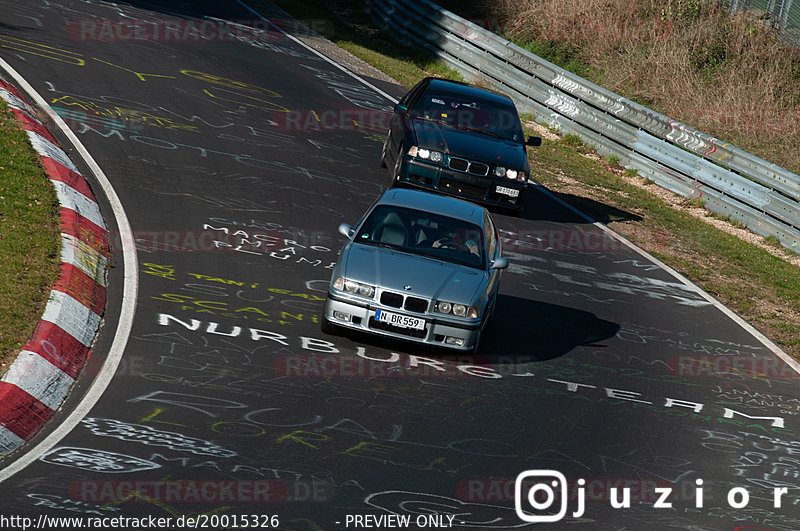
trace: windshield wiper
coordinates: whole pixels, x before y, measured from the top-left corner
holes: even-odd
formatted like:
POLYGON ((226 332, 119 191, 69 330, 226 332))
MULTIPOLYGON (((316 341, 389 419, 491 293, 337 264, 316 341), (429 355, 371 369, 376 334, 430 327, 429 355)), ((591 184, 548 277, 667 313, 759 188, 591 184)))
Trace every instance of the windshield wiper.
POLYGON ((385 243, 379 241, 369 240, 362 240, 355 243, 367 244, 365 245, 375 246, 392 250, 400 250, 399 248, 393 245, 385 243))
POLYGON ((475 128, 463 125, 455 125, 454 127, 461 129, 467 130, 472 132, 476 132, 482 134, 486 134, 502 140, 510 140, 510 139, 488 130, 484 129, 475 128))
POLYGON ((418 251, 414 254, 442 262, 448 262, 450 261, 446 259, 437 253, 428 252, 422 251, 418 251))
POLYGON ((369 241, 361 241, 357 243, 360 243, 375 246, 388 249, 392 251, 404 253, 405 254, 414 255, 418 254, 414 250, 407 248, 381 242, 377 241, 367 240, 369 241))
POLYGON ((453 125, 449 123, 444 120, 440 119, 426 117, 422 115, 418 115, 413 117, 413 118, 431 122, 452 126, 453 125))
POLYGON ((419 251, 413 254, 415 254, 439 261, 473 268, 481 268, 474 264, 470 263, 460 260, 454 259, 451 257, 444 256, 440 254, 422 251, 419 251))

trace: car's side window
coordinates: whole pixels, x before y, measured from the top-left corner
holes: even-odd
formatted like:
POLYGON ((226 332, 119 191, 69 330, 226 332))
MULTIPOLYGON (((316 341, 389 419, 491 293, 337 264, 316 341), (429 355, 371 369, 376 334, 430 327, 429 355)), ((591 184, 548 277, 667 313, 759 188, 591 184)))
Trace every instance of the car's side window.
POLYGON ((419 83, 413 88, 401 99, 399 103, 409 108, 413 107, 419 97, 424 91, 428 84, 427 80, 424 80, 419 83))

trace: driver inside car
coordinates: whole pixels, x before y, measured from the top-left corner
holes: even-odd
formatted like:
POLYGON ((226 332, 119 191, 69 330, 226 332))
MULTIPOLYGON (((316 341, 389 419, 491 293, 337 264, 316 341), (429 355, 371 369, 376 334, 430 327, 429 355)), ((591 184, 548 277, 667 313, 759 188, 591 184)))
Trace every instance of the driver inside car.
POLYGON ((470 238, 466 231, 450 229, 442 231, 439 237, 432 242, 431 248, 450 248, 458 250, 465 250, 471 253, 479 256, 480 252, 478 244, 474 239, 470 238))

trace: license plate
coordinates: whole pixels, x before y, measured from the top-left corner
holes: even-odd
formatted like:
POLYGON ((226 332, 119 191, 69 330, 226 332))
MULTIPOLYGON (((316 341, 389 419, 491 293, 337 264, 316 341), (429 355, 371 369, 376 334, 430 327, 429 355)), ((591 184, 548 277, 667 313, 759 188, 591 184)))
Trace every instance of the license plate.
POLYGON ((375 319, 380 322, 403 328, 409 328, 419 330, 425 330, 425 320, 418 318, 380 310, 376 310, 375 319))
POLYGON ((509 188, 501 186, 497 186, 496 189, 496 193, 506 195, 514 198, 519 196, 519 190, 517 189, 509 188))

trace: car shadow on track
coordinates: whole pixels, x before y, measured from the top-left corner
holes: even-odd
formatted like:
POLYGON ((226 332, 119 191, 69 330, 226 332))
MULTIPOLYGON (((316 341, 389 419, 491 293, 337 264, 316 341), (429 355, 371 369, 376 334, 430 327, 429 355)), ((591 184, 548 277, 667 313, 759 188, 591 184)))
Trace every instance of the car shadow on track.
POLYGON ((479 355, 486 358, 488 363, 493 363, 500 359, 509 363, 520 363, 552 360, 568 353, 577 347, 587 345, 602 347, 602 342, 616 335, 621 325, 597 317, 593 313, 559 305, 531 300, 499 293, 494 316, 482 339, 479 355))
MULTIPOLYGON (((641 216, 617 208, 594 199, 561 192, 550 191, 538 185, 531 188, 526 195, 525 204, 519 219, 531 221, 546 221, 558 223, 579 224, 590 223, 587 219, 559 202, 553 200, 553 196, 590 217, 592 220, 603 223, 633 221, 642 221, 641 216)), ((500 214, 503 212, 496 212, 492 209, 493 214, 500 214)))

